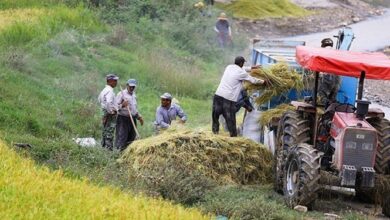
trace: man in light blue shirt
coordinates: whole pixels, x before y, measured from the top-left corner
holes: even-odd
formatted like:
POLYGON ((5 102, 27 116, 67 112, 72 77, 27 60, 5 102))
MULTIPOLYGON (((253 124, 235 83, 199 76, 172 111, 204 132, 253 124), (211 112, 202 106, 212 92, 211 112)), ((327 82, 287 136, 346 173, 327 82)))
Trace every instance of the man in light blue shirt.
POLYGON ((156 113, 156 121, 154 122, 156 131, 160 129, 166 129, 170 127, 172 121, 177 119, 175 118, 179 116, 179 123, 184 123, 188 120, 186 115, 180 106, 174 103, 172 103, 172 95, 168 93, 164 93, 161 97, 160 95, 161 101, 161 105, 157 108, 156 113))

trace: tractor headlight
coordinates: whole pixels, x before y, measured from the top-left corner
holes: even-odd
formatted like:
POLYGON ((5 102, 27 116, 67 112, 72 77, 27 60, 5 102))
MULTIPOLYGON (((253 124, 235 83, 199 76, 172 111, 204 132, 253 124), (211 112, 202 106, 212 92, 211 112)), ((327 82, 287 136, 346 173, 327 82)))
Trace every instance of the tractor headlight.
POLYGON ((356 142, 351 141, 347 141, 349 142, 346 142, 346 149, 356 149, 356 142))
POLYGON ((371 143, 363 143, 362 146, 362 150, 366 150, 371 151, 373 150, 373 144, 371 143))

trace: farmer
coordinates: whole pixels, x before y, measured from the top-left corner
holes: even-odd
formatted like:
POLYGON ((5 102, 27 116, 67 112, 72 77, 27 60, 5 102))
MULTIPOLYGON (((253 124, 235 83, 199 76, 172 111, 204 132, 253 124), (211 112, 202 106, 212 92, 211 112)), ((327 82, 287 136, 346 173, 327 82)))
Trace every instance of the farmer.
MULTIPOLYGON (((336 102, 336 98, 340 85, 341 80, 339 76, 337 75, 326 73, 322 73, 324 74, 321 74, 320 82, 318 91, 318 95, 320 99, 320 103, 325 106, 325 110, 331 103, 336 102)), ((331 48, 333 47, 333 43, 332 39, 328 38, 326 38, 321 41, 321 47, 324 48, 331 48)))
POLYGON ((206 15, 204 10, 205 8, 205 3, 204 5, 203 1, 200 1, 195 4, 194 5, 195 8, 198 9, 201 15, 204 16, 206 15))
POLYGON ((129 79, 127 82, 127 87, 123 90, 118 93, 116 97, 117 104, 118 108, 118 114, 116 126, 115 147, 121 151, 125 150, 127 146, 135 140, 136 136, 136 132, 137 120, 139 121, 142 126, 144 122, 142 117, 139 113, 137 107, 137 103, 135 91, 138 82, 134 79, 129 79), (130 112, 132 117, 132 121, 130 117, 130 112))
POLYGON ((239 97, 242 90, 242 81, 248 81, 254 84, 263 84, 264 80, 254 78, 247 73, 243 68, 245 60, 242 56, 237 56, 235 60, 234 64, 228 65, 225 70, 220 83, 215 94, 213 99, 212 116, 212 130, 216 135, 219 131, 219 116, 222 114, 225 119, 231 138, 237 136, 236 121, 236 105, 239 97))
POLYGON ((232 37, 231 28, 227 18, 226 14, 222 12, 218 18, 214 28, 217 34, 217 40, 220 47, 223 48, 232 42, 232 37))
POLYGON ((114 74, 107 74, 106 79, 107 85, 101 92, 98 97, 98 100, 101 106, 103 114, 102 122, 103 126, 102 135, 102 146, 110 150, 114 149, 113 148, 114 130, 115 129, 117 109, 116 106, 114 88, 116 87, 119 77, 114 74))
POLYGON ((214 0, 205 0, 206 4, 209 5, 214 5, 214 0))
POLYGON ((186 115, 180 106, 172 102, 173 96, 169 93, 164 93, 164 94, 160 96, 161 100, 161 105, 157 108, 156 113, 156 120, 154 123, 156 132, 157 134, 160 129, 166 129, 170 127, 172 121, 177 119, 175 118, 179 116, 179 123, 184 123, 188 120, 186 115))

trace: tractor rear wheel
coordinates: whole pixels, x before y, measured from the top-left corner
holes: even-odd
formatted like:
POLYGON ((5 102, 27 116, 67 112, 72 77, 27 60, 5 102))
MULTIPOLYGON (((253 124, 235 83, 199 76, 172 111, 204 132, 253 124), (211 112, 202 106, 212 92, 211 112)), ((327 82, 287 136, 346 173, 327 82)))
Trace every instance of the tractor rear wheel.
POLYGON ((287 157, 287 159, 284 171, 284 181, 283 179, 284 196, 287 207, 293 208, 298 205, 302 205, 311 208, 317 198, 320 187, 319 183, 320 175, 320 160, 322 153, 315 149, 310 144, 302 143, 292 149, 287 157))
POLYGON ((370 118, 366 120, 377 130, 378 134, 378 143, 375 164, 375 169, 377 173, 382 174, 390 174, 390 121, 384 118, 370 118))
POLYGON ((303 118, 301 113, 294 111, 287 111, 282 117, 279 123, 277 131, 275 155, 274 172, 274 191, 282 193, 283 191, 283 174, 284 166, 286 159, 288 153, 290 149, 294 147, 299 143, 308 143, 310 140, 310 124, 308 120, 303 118))

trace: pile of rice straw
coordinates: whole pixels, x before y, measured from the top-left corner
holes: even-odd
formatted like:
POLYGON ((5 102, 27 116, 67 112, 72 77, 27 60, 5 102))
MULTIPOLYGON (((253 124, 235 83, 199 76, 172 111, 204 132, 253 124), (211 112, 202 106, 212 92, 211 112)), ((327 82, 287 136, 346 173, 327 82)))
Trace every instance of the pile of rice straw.
POLYGON ((260 125, 266 125, 270 124, 273 120, 277 120, 282 117, 283 114, 289 110, 295 110, 295 107, 291 105, 285 104, 281 104, 272 109, 270 109, 261 113, 260 120, 259 118, 260 125))
POLYGON ((159 135, 133 142, 123 154, 121 161, 129 167, 132 171, 141 176, 147 174, 158 173, 162 166, 171 170, 177 167, 184 167, 213 180, 220 184, 250 184, 269 183, 272 178, 271 170, 272 168, 272 154, 264 147, 250 140, 242 138, 232 138, 213 134, 210 132, 185 130, 176 133, 166 132, 159 135))
POLYGON ((303 89, 304 87, 302 76, 294 70, 289 69, 287 64, 283 63, 278 63, 273 65, 268 69, 267 68, 253 69, 250 74, 251 76, 267 81, 267 85, 256 85, 246 81, 244 83, 244 88, 250 91, 258 90, 262 91, 261 92, 260 96, 256 98, 255 102, 260 105, 265 103, 271 99, 272 97, 277 96, 289 91, 291 89, 296 89, 299 91, 303 89))

